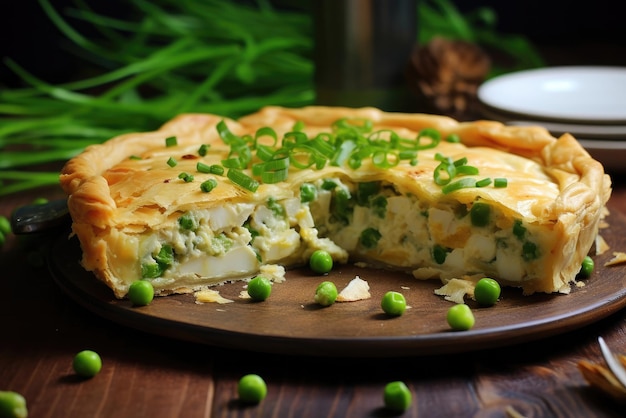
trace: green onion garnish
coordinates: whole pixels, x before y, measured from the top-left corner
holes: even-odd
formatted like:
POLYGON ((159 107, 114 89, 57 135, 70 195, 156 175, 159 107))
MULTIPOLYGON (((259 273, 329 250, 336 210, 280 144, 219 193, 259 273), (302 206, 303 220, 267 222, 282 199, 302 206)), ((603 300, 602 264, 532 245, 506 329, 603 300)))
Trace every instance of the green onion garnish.
POLYGON ((177 137, 175 136, 169 136, 171 137, 167 137, 165 140, 166 147, 170 147, 178 145, 177 144, 177 137))
POLYGON ((258 181, 257 181, 240 170, 234 168, 230 168, 227 173, 227 177, 235 184, 243 188, 252 192, 256 191, 260 185, 258 181))
POLYGON ((198 150, 198 154, 201 156, 206 156, 207 153, 209 148, 210 148, 210 145, 206 144, 202 144, 199 148, 198 150))
POLYGON ((140 156, 134 155, 132 155, 128 158, 131 160, 141 160, 142 158, 140 156))
POLYGON ((212 191, 216 186, 217 188, 217 181, 214 179, 210 179, 201 183, 200 188, 203 192, 207 193, 212 191))
POLYGON ((210 166, 201 162, 198 162, 196 166, 197 171, 203 173, 210 173, 211 171, 211 170, 210 166))
POLYGON ((477 181, 473 178, 463 178, 445 185, 442 189, 442 193, 446 194, 465 188, 477 187, 476 186, 477 181))
POLYGON ((451 134, 446 137, 446 141, 450 143, 460 143, 461 141, 461 140, 458 134, 451 134))
POLYGON ((177 165, 177 161, 172 157, 171 157, 167 160, 167 164, 171 167, 175 167, 177 165))
POLYGON ((494 187, 499 188, 504 188, 508 186, 508 180, 505 178, 495 178, 494 181, 494 187))
POLYGON ((212 174, 221 175, 219 176, 223 175, 225 170, 223 166, 216 164, 214 164, 209 167, 210 170, 208 171, 212 174))
POLYGON ((189 174, 190 173, 182 172, 178 175, 178 178, 183 180, 185 182, 191 182, 194 180, 194 176, 189 174))
POLYGON ((484 179, 477 181, 476 182, 476 187, 484 187, 489 186, 492 182, 491 178, 484 178, 484 179))

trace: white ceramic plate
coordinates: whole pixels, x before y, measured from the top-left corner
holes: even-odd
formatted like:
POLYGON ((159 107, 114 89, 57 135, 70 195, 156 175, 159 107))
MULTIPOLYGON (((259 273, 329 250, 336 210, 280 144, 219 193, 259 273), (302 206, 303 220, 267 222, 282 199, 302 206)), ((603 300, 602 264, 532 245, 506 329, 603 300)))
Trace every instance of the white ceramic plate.
POLYGON ((485 105, 500 110, 521 115, 564 122, 585 123, 626 123, 626 67, 594 66, 567 66, 536 69, 506 74, 489 80, 481 85, 478 90, 478 98, 485 105))

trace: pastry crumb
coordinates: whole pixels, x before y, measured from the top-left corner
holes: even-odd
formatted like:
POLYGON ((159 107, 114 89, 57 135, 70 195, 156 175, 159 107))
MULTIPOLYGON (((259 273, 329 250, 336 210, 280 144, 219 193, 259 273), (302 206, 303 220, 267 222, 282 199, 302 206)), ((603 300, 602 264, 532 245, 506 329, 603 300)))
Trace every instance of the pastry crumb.
POLYGON ((276 283, 281 283, 286 280, 285 275, 285 269, 283 266, 275 264, 268 264, 260 266, 260 275, 261 275, 276 283))
POLYGON ((622 252, 613 252, 613 258, 608 261, 604 263, 604 266, 611 266, 626 263, 626 253, 622 252))
POLYGON ((196 297, 195 303, 199 304, 208 303, 212 303, 225 304, 235 302, 232 300, 228 299, 221 296, 218 291, 210 289, 204 289, 194 293, 195 299, 196 297))
POLYGON ((341 292, 337 295, 337 302, 348 302, 368 299, 372 296, 369 291, 369 284, 358 276, 355 276, 341 292))
POLYGON ((474 290, 474 282, 470 280, 462 278, 453 278, 448 281, 445 285, 438 289, 434 289, 434 293, 440 296, 444 296, 444 299, 456 303, 464 303, 464 299, 465 295, 473 296, 474 290))
POLYGON ((595 239, 596 255, 600 255, 604 253, 610 248, 609 246, 604 239, 600 234, 598 234, 595 239))

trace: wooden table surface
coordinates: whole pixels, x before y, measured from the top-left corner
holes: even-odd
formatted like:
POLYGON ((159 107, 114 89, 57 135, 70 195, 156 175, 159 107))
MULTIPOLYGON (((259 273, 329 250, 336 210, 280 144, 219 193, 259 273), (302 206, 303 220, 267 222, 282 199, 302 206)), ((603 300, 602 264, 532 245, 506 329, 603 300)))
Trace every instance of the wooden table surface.
MULTIPOLYGON (((561 335, 505 348, 447 355, 403 358, 318 358, 256 353, 253 346, 249 351, 239 351, 174 340, 129 329, 93 314, 78 305, 56 286, 41 259, 39 248, 48 242, 43 238, 11 235, 0 253, 0 313, 2 320, 0 335, 0 389, 17 391, 25 396, 31 417, 261 417, 370 417, 390 416, 383 407, 382 396, 384 385, 391 380, 405 380, 413 395, 413 405, 403 416, 426 417, 512 417, 514 411, 525 417, 623 417, 623 406, 588 385, 576 367, 581 359, 601 363, 597 337, 604 336, 610 346, 626 348, 626 311, 621 311, 584 328, 561 335), (259 373, 268 383, 268 397, 258 405, 243 405, 237 401, 237 380, 246 373, 259 373), (88 348, 97 351, 103 359, 102 372, 92 379, 79 379, 73 373, 71 363, 76 352, 88 348)), ((8 217, 13 209, 38 197, 62 197, 61 189, 53 188, 0 198, 0 214, 8 217)), ((609 207, 626 214, 626 177, 613 175, 614 190, 609 207)))

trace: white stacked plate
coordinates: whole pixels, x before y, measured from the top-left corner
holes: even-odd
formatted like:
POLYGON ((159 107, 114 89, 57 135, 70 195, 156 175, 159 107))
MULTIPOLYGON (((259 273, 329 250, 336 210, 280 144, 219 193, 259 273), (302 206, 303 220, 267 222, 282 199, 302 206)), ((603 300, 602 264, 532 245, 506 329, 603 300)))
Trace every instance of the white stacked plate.
POLYGON ((626 67, 594 66, 566 66, 537 69, 510 73, 490 79, 479 87, 478 98, 481 103, 484 117, 502 121, 508 124, 543 126, 557 136, 567 132, 575 136, 594 158, 602 162, 606 169, 612 171, 626 171, 626 67))

